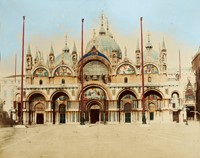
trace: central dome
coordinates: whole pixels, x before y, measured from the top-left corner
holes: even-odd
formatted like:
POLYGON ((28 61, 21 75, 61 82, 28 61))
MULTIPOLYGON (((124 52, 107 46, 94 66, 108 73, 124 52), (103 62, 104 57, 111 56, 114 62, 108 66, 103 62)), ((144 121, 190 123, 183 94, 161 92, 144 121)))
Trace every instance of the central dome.
POLYGON ((149 62, 154 63, 158 63, 159 61, 159 53, 154 50, 153 47, 153 46, 150 42, 149 40, 148 43, 146 45, 146 50, 144 52, 144 60, 146 63, 149 62))
POLYGON ((109 31, 106 32, 101 28, 99 32, 99 35, 95 37, 92 38, 87 44, 86 49, 86 53, 88 53, 93 47, 94 46, 102 53, 106 55, 109 59, 112 54, 112 51, 116 51, 117 52, 117 56, 120 60, 122 57, 122 53, 120 48, 116 41, 113 39, 111 33, 107 32, 109 31))

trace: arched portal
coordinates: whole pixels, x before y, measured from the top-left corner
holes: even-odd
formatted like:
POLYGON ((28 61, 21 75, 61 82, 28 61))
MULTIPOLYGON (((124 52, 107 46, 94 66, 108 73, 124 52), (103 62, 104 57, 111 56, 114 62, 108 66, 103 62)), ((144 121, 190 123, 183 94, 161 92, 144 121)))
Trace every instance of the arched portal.
POLYGON ((98 103, 94 102, 93 102, 90 107, 89 111, 90 123, 92 123, 92 124, 100 121, 100 107, 98 103))
POLYGON ((118 100, 119 116, 119 122, 122 121, 126 123, 130 123, 132 122, 132 118, 139 119, 135 117, 138 115, 137 114, 136 109, 137 111, 138 105, 138 101, 136 95, 130 90, 125 90, 119 95, 118 100), (134 115, 134 117, 131 116, 134 115))
POLYGON ((162 95, 158 92, 154 90, 150 90, 146 92, 145 95, 145 104, 147 111, 148 109, 149 115, 149 120, 154 120, 155 118, 155 113, 157 110, 161 110, 162 99, 162 95))
POLYGON ((39 103, 35 105, 36 120, 36 123, 39 124, 44 124, 44 114, 45 108, 44 104, 40 103, 39 103))
POLYGON ((64 92, 57 92, 53 95, 52 99, 52 103, 53 115, 53 124, 57 123, 55 122, 60 123, 65 123, 66 121, 66 111, 69 98, 67 94, 64 92))
POLYGON ((66 118, 65 113, 66 109, 66 105, 64 104, 60 104, 59 107, 60 119, 60 123, 65 123, 66 121, 65 120, 66 118))
POLYGON ((129 103, 125 103, 124 107, 125 119, 125 123, 130 123, 131 121, 131 104, 129 103))
POLYGON ((29 124, 33 123, 31 122, 38 124, 44 124, 44 123, 46 120, 46 115, 45 110, 46 100, 44 96, 40 93, 36 93, 32 94, 29 98, 29 105, 28 109, 29 113, 29 124))
MULTIPOLYGON (((91 86, 91 87, 86 88, 84 92, 84 115, 85 121, 87 121, 91 123, 100 122, 104 122, 108 121, 108 111, 107 107, 106 94, 104 90, 100 87, 95 86, 91 86), (95 119, 96 120, 91 120, 91 117, 92 119, 94 115, 95 119), (100 108, 98 109, 97 109, 98 106, 100 108), (97 108, 95 109, 94 107, 95 107, 97 108), (98 117, 96 116, 99 115, 98 117)), ((82 110, 81 108, 80 110, 82 110)))

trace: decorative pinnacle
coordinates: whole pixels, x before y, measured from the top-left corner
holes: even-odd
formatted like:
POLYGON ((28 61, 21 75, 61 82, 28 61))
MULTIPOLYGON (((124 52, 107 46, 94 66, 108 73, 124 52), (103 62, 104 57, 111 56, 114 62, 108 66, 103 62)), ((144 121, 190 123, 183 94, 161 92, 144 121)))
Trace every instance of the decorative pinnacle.
POLYGON ((27 54, 31 55, 29 54, 31 54, 30 44, 29 42, 28 47, 27 54))
POLYGON ((140 50, 139 45, 139 40, 137 40, 137 49, 135 50, 140 50))
POLYGON ((148 42, 150 42, 150 37, 151 35, 148 31, 147 37, 148 35, 148 42))
POLYGON ((109 26, 108 17, 107 20, 107 32, 109 30, 109 26))
POLYGON ((65 39, 65 45, 67 45, 67 34, 66 32, 65 39))
POLYGON ((162 50, 166 50, 164 38, 163 37, 162 49, 162 50))
POLYGON ((51 44, 50 54, 54 54, 54 51, 52 43, 51 44))
POLYGON ((101 19, 101 25, 103 28, 103 24, 104 18, 103 11, 102 10, 101 19))
POLYGON ((75 40, 74 43, 73 52, 77 52, 76 47, 75 40))

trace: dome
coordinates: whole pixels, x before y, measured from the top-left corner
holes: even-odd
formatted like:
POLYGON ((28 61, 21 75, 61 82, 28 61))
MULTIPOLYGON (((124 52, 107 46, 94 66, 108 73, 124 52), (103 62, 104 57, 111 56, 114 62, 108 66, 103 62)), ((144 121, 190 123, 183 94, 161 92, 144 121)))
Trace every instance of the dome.
POLYGON ((158 63, 159 61, 159 53, 157 52, 153 49, 153 45, 149 42, 146 44, 146 50, 144 52, 144 62, 158 63))
POLYGON ((62 60, 68 65, 72 66, 73 65, 72 58, 70 53, 68 53, 64 52, 60 54, 56 57, 55 62, 55 64, 58 65, 62 60))
POLYGON ((105 53, 105 52, 109 53, 104 55, 108 56, 106 57, 111 56, 113 50, 117 51, 118 53, 118 58, 122 59, 122 54, 121 50, 119 46, 116 42, 112 37, 112 34, 101 34, 98 36, 92 38, 94 39, 91 39, 88 43, 86 47, 86 53, 88 53, 93 47, 94 45, 100 52, 105 53))

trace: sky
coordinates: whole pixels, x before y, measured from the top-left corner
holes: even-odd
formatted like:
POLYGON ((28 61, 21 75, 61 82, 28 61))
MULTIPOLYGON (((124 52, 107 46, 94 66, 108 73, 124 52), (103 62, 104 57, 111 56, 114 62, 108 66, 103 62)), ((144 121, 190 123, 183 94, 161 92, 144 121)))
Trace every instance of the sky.
POLYGON ((51 43, 53 45, 56 56, 61 52, 64 46, 66 32, 68 39, 68 46, 72 51, 74 42, 76 43, 78 52, 80 52, 81 36, 81 19, 84 18, 84 49, 87 43, 92 37, 92 32, 94 28, 98 34, 100 27, 100 16, 102 12, 108 18, 110 31, 121 48, 122 52, 124 52, 124 47, 127 48, 128 57, 134 62, 135 51, 137 44, 137 40, 140 40, 140 17, 143 17, 144 43, 147 43, 147 34, 150 33, 150 39, 154 49, 159 52, 159 45, 161 45, 164 39, 168 54, 168 67, 177 68, 178 71, 178 55, 180 49, 181 57, 181 65, 184 67, 190 67, 191 65, 192 57, 197 53, 200 43, 200 10, 199 8, 200 4, 199 0, 142 0, 41 0, 0 0, 0 50, 1 54, 0 73, 0 77, 14 74, 14 62, 15 54, 17 54, 17 72, 20 73, 21 69, 22 35, 22 17, 26 16, 25 25, 25 53, 27 50, 28 44, 30 44, 32 54, 34 58, 36 50, 40 50, 46 57, 50 50, 51 43))

